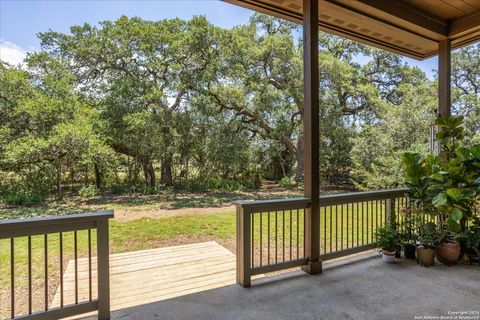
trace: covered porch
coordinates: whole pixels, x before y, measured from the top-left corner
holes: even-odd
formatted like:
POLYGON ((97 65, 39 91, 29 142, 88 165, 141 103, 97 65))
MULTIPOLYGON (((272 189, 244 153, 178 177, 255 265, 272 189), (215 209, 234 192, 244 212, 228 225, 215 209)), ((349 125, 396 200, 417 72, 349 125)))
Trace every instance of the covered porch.
MULTIPOLYGON (((97 311, 99 319, 339 319, 408 319, 453 316, 452 312, 470 312, 461 316, 480 317, 478 311, 471 308, 478 305, 480 268, 458 265, 453 267, 437 266, 433 269, 418 267, 414 260, 402 260, 394 265, 381 264, 374 252, 375 230, 391 218, 401 220, 401 210, 408 204, 404 189, 325 196, 319 196, 319 106, 318 31, 324 30, 400 54, 419 59, 439 54, 439 116, 451 115, 450 72, 450 51, 480 39, 480 0, 456 1, 465 5, 453 11, 447 1, 416 1, 270 0, 227 0, 232 3, 303 24, 304 36, 304 197, 286 200, 242 201, 237 203, 237 230, 236 257, 219 249, 206 249, 205 256, 219 258, 218 273, 209 273, 216 285, 200 287, 196 281, 186 282, 185 287, 178 286, 186 269, 194 272, 218 270, 210 264, 196 263, 192 247, 180 256, 172 256, 173 265, 161 278, 159 268, 127 269, 124 274, 115 268, 128 265, 124 261, 134 262, 141 254, 131 253, 118 257, 109 255, 109 236, 108 219, 113 217, 113 212, 0 222, 0 239, 11 239, 10 256, 14 257, 14 239, 28 236, 29 312, 19 316, 15 311, 15 268, 13 260, 9 267, 11 276, 10 307, 11 319, 59 319, 97 311), (60 271, 67 270, 68 274, 61 273, 59 291, 52 305, 46 298, 44 311, 32 311, 32 290, 45 290, 48 297, 48 236, 59 233, 60 271), (45 236, 45 288, 32 288, 31 236, 45 236), (63 266, 63 233, 73 233, 75 258, 70 264, 63 266), (77 258, 77 234, 81 232, 88 232, 88 257, 83 260, 77 258), (167 284, 182 289, 168 294, 159 293, 167 284), (126 284, 123 280, 133 277, 135 272, 139 285, 126 284), (254 277, 278 271, 283 272, 259 279, 254 277), (80 281, 86 283, 85 292, 80 287, 80 281), (185 259, 183 264, 174 259, 185 259)), ((157 266, 176 249, 157 251, 158 259, 148 253, 142 257, 157 266)))

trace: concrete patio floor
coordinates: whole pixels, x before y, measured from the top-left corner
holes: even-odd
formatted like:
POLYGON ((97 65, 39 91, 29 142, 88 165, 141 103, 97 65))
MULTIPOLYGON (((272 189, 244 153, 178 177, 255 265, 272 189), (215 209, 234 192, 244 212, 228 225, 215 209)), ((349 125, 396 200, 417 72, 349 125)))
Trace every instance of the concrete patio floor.
POLYGON ((232 285, 112 312, 112 320, 129 319, 143 320, 160 319, 198 320, 229 319, 365 319, 438 319, 449 316, 452 312, 480 310, 480 266, 457 266, 449 267, 438 264, 429 268, 418 266, 414 261, 402 259, 392 265, 382 263, 377 254, 369 253, 324 264, 324 273, 310 277, 299 270, 255 280, 252 288, 243 288, 237 285, 232 285))

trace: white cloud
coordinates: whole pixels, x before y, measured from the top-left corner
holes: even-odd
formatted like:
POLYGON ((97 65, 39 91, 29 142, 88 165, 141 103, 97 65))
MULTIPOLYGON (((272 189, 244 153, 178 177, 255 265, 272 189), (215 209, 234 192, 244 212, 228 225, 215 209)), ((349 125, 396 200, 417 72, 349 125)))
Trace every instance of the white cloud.
POLYGON ((0 60, 1 60, 8 63, 12 65, 16 65, 21 64, 26 56, 27 52, 26 50, 14 43, 7 41, 0 40, 0 60))

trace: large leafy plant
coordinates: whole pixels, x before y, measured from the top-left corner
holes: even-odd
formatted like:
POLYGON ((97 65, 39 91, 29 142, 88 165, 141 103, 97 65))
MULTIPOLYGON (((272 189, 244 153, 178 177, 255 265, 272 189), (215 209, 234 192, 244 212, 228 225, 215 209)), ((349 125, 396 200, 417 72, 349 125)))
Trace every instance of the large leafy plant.
POLYGON ((436 137, 442 147, 439 155, 431 155, 424 159, 417 154, 407 153, 402 156, 402 166, 406 183, 409 189, 409 195, 415 207, 422 212, 437 215, 440 228, 456 233, 465 230, 466 221, 472 217, 475 213, 480 193, 480 144, 469 147, 462 146, 461 142, 463 138, 462 117, 439 117, 434 124, 440 127, 436 137))
POLYGON ((476 251, 479 256, 480 256, 480 218, 478 217, 473 217, 471 225, 469 226, 465 232, 464 237, 466 241, 466 246, 470 249, 476 251))

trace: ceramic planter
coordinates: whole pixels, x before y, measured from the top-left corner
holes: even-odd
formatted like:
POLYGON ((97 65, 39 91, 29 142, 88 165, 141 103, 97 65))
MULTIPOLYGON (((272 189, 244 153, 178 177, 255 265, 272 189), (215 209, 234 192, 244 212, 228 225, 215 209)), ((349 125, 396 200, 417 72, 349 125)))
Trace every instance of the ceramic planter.
POLYGON ((460 256, 461 247, 459 242, 457 241, 450 241, 436 247, 436 256, 437 260, 446 265, 452 265, 458 263, 460 256))
POLYGON ((432 266, 434 265, 435 251, 435 249, 429 248, 425 248, 420 246, 416 248, 417 260, 417 262, 423 266, 427 267, 432 266))
POLYGON ((410 259, 415 259, 415 256, 416 248, 414 244, 404 244, 403 246, 404 254, 405 258, 410 259))
POLYGON ((384 264, 385 263, 393 263, 395 262, 395 258, 396 252, 394 251, 382 250, 382 255, 384 264))

